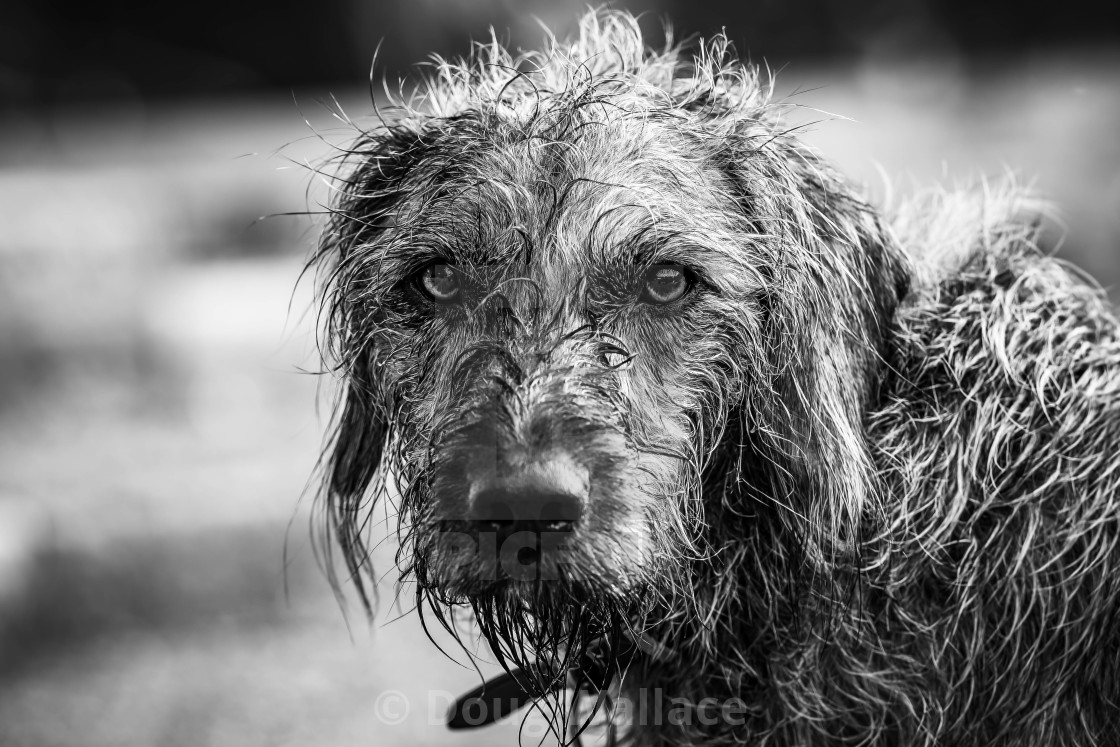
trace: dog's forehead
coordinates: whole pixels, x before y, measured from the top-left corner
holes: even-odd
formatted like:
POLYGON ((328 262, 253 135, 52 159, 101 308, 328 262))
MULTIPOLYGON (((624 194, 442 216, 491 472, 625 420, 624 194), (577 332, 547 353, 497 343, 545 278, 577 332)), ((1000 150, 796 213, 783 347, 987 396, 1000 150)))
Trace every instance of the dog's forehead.
POLYGON ((444 240, 453 233, 462 253, 481 260, 520 262, 530 255, 536 264, 546 264, 550 258, 561 263, 631 260, 652 255, 675 244, 689 244, 692 256, 717 261, 722 251, 714 239, 733 231, 741 221, 727 179, 714 155, 719 150, 694 132, 686 132, 671 118, 620 116, 612 120, 588 123, 561 131, 535 131, 518 122, 492 121, 481 128, 477 122, 450 124, 440 133, 449 158, 454 161, 454 176, 441 183, 440 196, 427 200, 424 212, 442 214, 445 220, 421 222, 438 228, 444 240))

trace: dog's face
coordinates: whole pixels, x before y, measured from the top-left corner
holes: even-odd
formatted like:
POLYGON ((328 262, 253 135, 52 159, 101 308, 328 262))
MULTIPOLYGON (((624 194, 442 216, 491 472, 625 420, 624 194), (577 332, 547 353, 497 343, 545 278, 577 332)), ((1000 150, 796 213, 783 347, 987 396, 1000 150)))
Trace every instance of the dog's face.
POLYGON ((763 272, 749 256, 759 232, 736 203, 726 176, 709 156, 707 139, 682 137, 675 123, 612 112, 568 134, 540 116, 528 126, 514 118, 471 116, 433 125, 422 137, 424 151, 399 184, 401 199, 385 213, 376 238, 363 248, 366 292, 357 309, 368 332, 365 354, 379 400, 391 404, 392 429, 401 444, 404 499, 425 581, 453 596, 535 592, 539 584, 561 584, 580 598, 625 594, 694 540, 699 473, 724 423, 729 399, 738 399, 747 349, 761 339, 763 272))
MULTIPOLYGON (((329 464, 328 507, 344 556, 355 573, 367 564, 362 535, 371 490, 398 504, 403 542, 399 562, 431 602, 471 605, 483 620, 497 604, 510 619, 630 621, 649 606, 691 599, 690 574, 722 553, 722 533, 781 532, 811 555, 842 547, 863 510, 869 471, 859 428, 863 403, 874 387, 881 319, 888 319, 901 290, 876 219, 813 156, 783 134, 751 72, 722 66, 719 49, 696 63, 692 78, 678 74, 677 50, 649 57, 630 18, 608 29, 587 29, 575 49, 543 59, 538 77, 516 73, 499 48, 488 68, 447 67, 429 95, 441 111, 365 135, 353 150, 358 166, 345 180, 320 252, 331 271, 327 290, 328 342, 348 383, 329 464)), ((766 555, 760 544, 734 561, 766 555)), ((557 640, 570 633, 563 624, 549 634, 557 640)))

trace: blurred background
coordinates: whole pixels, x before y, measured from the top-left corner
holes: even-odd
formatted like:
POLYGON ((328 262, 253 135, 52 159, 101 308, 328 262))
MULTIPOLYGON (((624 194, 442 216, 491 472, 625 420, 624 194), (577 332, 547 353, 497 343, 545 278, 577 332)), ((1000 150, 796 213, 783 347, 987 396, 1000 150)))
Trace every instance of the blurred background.
MULTIPOLYGON (((333 0, 298 5, 249 0, 67 4, 50 0, 6 0, 0 26, 0 745, 368 745, 516 743, 517 723, 451 735, 437 725, 448 696, 478 684, 478 674, 445 658, 425 640, 405 592, 394 606, 391 540, 377 547, 377 567, 385 572, 378 617, 369 625, 352 600, 345 616, 310 552, 307 486, 320 445, 331 382, 317 376, 311 282, 296 283, 317 231, 316 213, 328 191, 312 171, 355 131, 332 116, 332 95, 357 123, 369 122, 368 66, 380 42, 376 79, 415 81, 429 52, 458 56, 492 27, 515 46, 537 46, 542 22, 560 33, 570 30, 585 4, 567 0, 333 0)), ((933 184, 950 186, 1014 171, 1057 205, 1061 218, 1046 229, 1050 247, 1095 275, 1114 297, 1120 274, 1120 29, 1094 2, 1069 0, 1039 12, 1021 3, 901 0, 855 4, 834 0, 722 2, 635 0, 613 6, 647 13, 642 25, 656 35, 661 17, 671 17, 678 38, 726 30, 742 54, 778 72, 778 94, 806 107, 804 137, 877 196, 933 184)))

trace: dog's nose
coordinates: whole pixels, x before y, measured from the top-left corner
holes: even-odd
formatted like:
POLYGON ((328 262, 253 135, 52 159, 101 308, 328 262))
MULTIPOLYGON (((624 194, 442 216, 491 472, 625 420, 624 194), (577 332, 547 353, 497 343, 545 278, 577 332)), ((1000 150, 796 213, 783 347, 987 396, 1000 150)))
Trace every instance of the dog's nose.
POLYGON ((527 466, 511 474, 492 476, 477 482, 472 486, 471 518, 480 528, 493 530, 505 536, 521 531, 544 532, 570 531, 581 518, 588 495, 587 472, 566 458, 527 466))

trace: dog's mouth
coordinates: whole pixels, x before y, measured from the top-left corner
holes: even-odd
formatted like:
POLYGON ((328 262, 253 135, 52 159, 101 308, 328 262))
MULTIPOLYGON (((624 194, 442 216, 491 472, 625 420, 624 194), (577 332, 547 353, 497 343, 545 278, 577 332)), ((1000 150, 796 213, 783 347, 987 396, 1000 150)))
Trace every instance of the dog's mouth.
POLYGON ((493 519, 482 521, 441 521, 436 539, 428 553, 430 569, 438 573, 436 580, 443 588, 456 589, 468 596, 493 592, 499 587, 524 584, 570 583, 578 573, 576 566, 580 561, 576 544, 580 539, 576 522, 558 518, 533 520, 493 519))
POLYGON ((494 520, 483 522, 475 534, 480 559, 484 562, 496 562, 499 569, 509 577, 530 580, 540 577, 541 573, 548 568, 561 563, 567 550, 565 543, 569 541, 574 531, 574 521, 558 519, 529 522, 509 520, 494 520))
POLYGON ((651 561, 648 535, 639 526, 610 525, 602 526, 550 517, 533 522, 502 520, 475 522, 464 520, 443 520, 435 532, 422 532, 427 544, 417 548, 421 585, 450 603, 465 603, 485 599, 521 600, 529 608, 594 604, 607 599, 629 604, 634 590, 645 582, 651 561))

